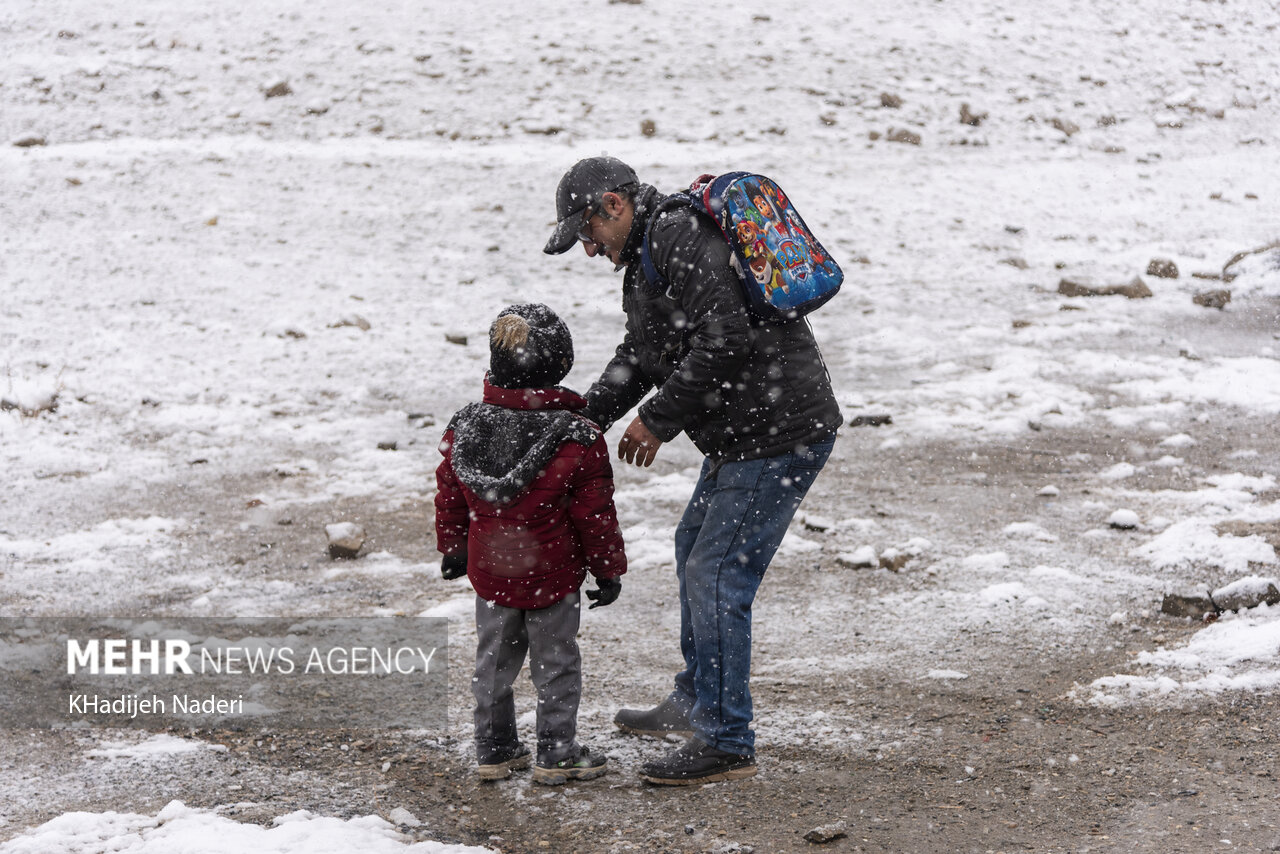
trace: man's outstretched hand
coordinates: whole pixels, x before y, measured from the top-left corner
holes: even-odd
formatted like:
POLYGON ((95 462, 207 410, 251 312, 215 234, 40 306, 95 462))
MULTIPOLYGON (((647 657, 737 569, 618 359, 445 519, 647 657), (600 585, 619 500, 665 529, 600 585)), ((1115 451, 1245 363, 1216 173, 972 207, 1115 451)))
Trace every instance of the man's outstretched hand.
POLYGON ((651 466, 659 448, 663 443, 648 428, 637 415, 627 428, 618 445, 618 457, 628 463, 643 467, 651 466))

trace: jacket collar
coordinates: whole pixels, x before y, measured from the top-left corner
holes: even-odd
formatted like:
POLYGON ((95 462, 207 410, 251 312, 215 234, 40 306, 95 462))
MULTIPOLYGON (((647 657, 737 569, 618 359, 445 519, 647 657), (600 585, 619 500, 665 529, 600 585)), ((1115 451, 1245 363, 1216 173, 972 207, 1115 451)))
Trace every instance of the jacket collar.
POLYGON ((580 395, 568 389, 558 386, 547 388, 527 388, 507 389, 492 385, 487 373, 484 380, 483 402, 489 404, 517 410, 579 410, 585 408, 587 401, 580 395))
POLYGON ((639 259, 641 246, 650 216, 664 197, 653 187, 642 183, 635 194, 633 219, 627 240, 620 255, 620 264, 627 265, 639 259))

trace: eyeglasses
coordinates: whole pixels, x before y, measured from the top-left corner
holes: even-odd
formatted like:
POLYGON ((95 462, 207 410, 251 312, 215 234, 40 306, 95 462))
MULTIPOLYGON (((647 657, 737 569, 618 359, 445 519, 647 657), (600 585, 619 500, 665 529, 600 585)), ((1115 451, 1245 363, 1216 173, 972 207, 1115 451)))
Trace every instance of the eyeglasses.
POLYGON ((592 229, 590 221, 597 213, 590 205, 583 210, 580 227, 576 234, 577 239, 585 243, 597 243, 592 234, 592 229))

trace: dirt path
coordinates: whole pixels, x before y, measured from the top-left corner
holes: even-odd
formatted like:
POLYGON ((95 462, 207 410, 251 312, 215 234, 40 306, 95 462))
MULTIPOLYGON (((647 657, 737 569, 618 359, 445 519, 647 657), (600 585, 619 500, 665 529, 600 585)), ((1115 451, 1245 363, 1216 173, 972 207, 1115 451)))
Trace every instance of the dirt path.
MULTIPOLYGON (((450 644, 450 732, 428 737, 393 732, 195 733, 194 738, 227 748, 155 766, 140 789, 135 765, 84 760, 85 750, 123 734, 101 731, 40 733, 0 745, 0 766, 11 800, 0 836, 71 809, 155 811, 174 798, 246 821, 266 821, 297 808, 344 816, 409 809, 423 824, 405 831, 422 838, 493 845, 505 852, 777 852, 817 850, 804 834, 842 821, 845 836, 820 846, 831 851, 1134 851, 1280 850, 1280 809, 1275 776, 1280 713, 1275 696, 1228 694, 1181 704, 1106 710, 1069 699, 1072 688, 1130 667, 1137 651, 1183 643, 1201 626, 1158 614, 1158 586, 1196 579, 1195 568, 1152 577, 1128 553, 1141 538, 1105 531, 1097 499, 1113 500, 1095 472, 1150 446, 1151 437, 1123 430, 1038 433, 1007 444, 920 444, 883 448, 883 432, 850 430, 806 510, 839 523, 827 533, 805 533, 818 546, 780 555, 757 606, 756 705, 761 740, 760 775, 752 780, 679 791, 641 784, 635 769, 663 745, 616 734, 609 722, 614 708, 661 696, 674 665, 669 565, 640 568, 625 587, 626 605, 583 628, 588 685, 582 721, 583 739, 612 758, 613 772, 597 782, 549 790, 531 785, 527 773, 494 785, 475 780, 467 747, 469 635, 459 629, 450 644), (1049 602, 1039 621, 1010 610, 976 611, 958 606, 993 580, 963 558, 999 547, 1020 567, 1048 561, 1096 580, 1080 601, 1049 602), (889 546, 923 536, 931 546, 900 572, 843 569, 836 558, 867 541, 889 546), (1031 523, 1054 539, 1009 539, 1010 522, 1031 523), (964 678, 924 678, 933 668, 955 668, 964 678), (1059 488, 1052 501, 1036 494, 1048 482, 1059 488), (1121 624, 1107 615, 1128 609, 1121 624)), ((413 503, 388 511, 361 504, 300 505, 243 529, 244 501, 264 485, 249 481, 192 483, 181 496, 165 495, 172 511, 206 507, 201 527, 184 535, 183 568, 218 567, 252 606, 254 591, 281 581, 294 585, 298 601, 323 601, 326 609, 380 607, 415 613, 443 592, 420 578, 362 573, 359 560, 337 575, 317 550, 316 532, 336 511, 376 529, 375 549, 429 561, 428 508, 413 503)), ((1189 488, 1208 474, 1226 471, 1221 449, 1247 445, 1260 451, 1251 468, 1276 470, 1275 438, 1259 421, 1218 414, 1213 428, 1219 444, 1189 447, 1181 470, 1151 468, 1124 486, 1142 492, 1189 488)), ((164 612, 192 593, 176 584, 139 603, 148 612, 164 612)), ((649 509, 673 517, 679 506, 667 501, 649 509)))

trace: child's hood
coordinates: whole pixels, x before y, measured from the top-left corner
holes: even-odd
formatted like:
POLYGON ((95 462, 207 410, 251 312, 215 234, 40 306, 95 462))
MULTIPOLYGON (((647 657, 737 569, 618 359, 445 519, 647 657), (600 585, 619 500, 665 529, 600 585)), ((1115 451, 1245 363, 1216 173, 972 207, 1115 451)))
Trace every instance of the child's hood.
POLYGON ((496 504, 510 503, 534 481, 565 442, 572 441, 589 447, 601 434, 600 427, 574 411, 585 407, 585 399, 564 388, 538 389, 500 389, 486 383, 484 402, 470 404, 456 414, 448 427, 452 431, 451 460, 454 473, 463 484, 482 500, 496 504))

